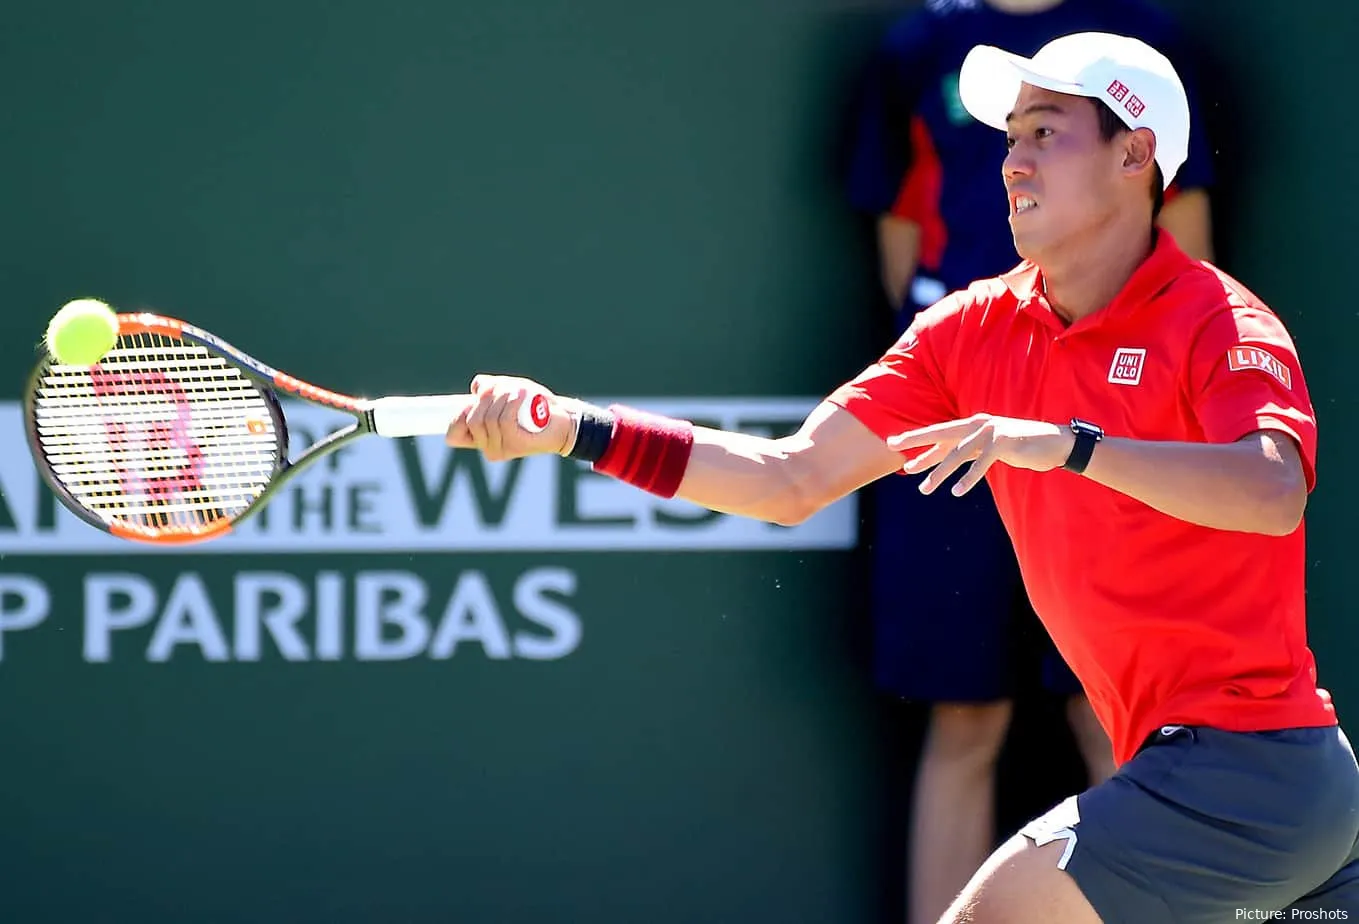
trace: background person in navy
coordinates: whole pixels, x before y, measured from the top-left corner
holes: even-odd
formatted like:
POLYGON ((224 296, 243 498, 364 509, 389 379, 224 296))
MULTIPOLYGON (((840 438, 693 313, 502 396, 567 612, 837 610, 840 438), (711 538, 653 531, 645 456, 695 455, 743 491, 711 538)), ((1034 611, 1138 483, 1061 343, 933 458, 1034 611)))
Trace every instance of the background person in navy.
MULTIPOLYGON (((866 490, 875 508, 873 544, 874 671, 877 685, 891 696, 933 704, 912 795, 908 876, 909 924, 933 924, 999 840, 995 811, 996 766, 1010 723, 1018 672, 1040 668, 1019 658, 1018 634, 1037 624, 1022 586, 1012 546, 983 484, 960 499, 944 491, 922 497, 911 478, 886 478, 866 490), (911 607, 902 605, 902 575, 912 582, 911 607)), ((987 43, 1029 56, 1055 36, 1100 30, 1137 37, 1167 54, 1182 76, 1194 108, 1194 82, 1183 39, 1166 12, 1140 0, 927 0, 923 8, 894 22, 871 63, 855 117, 848 186, 851 205, 876 219, 882 284, 893 309, 896 334, 905 331, 916 313, 953 290, 1006 271, 1018 263, 1004 201, 993 194, 1007 150, 993 130, 969 117, 957 94, 958 72, 969 49, 987 43)), ((1211 259, 1210 146, 1202 130, 1191 133, 1188 159, 1167 191, 1158 222, 1192 258, 1211 259)), ((1040 680, 1046 691, 1067 698, 1066 715, 1092 784, 1113 771, 1110 747, 1075 679, 1045 634, 1038 633, 1043 649, 1040 680)), ((1205 124, 1195 111, 1192 125, 1205 124)))

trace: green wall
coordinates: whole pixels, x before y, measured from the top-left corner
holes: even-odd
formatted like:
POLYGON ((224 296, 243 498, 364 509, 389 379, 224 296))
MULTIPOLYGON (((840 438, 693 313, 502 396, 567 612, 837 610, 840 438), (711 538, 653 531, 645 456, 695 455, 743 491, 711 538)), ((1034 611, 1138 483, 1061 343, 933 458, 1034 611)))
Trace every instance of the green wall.
MULTIPOLYGON (((433 532, 364 533, 424 483, 427 509, 449 460, 426 444, 424 481, 410 478, 387 445, 362 447, 269 513, 283 543, 272 550, 135 554, 44 509, 10 406, 0 473, 0 604, 10 627, 1 637, 0 918, 11 921, 591 921, 868 918, 876 903, 878 760, 848 548, 803 550, 748 548, 785 537, 714 539, 712 526, 678 527, 551 466, 527 465, 512 491, 505 472, 463 457, 450 489, 501 499, 509 511, 434 517, 433 532), (354 515, 352 489, 377 499, 354 515)), ((832 164, 840 97, 877 20, 857 4, 794 0, 758 4, 508 3, 141 3, 10 4, 0 36, 0 80, 5 86, 0 367, 11 370, 0 398, 17 398, 46 315, 77 293, 184 316, 297 375, 360 394, 461 390, 476 370, 526 370, 564 391, 605 396, 711 396, 770 417, 743 396, 817 396, 868 358, 872 278, 852 218, 840 207, 832 164)))
MULTIPOLYGON (((801 532, 707 520, 680 506, 656 509, 553 463, 491 468, 422 443, 414 480, 409 446, 373 445, 315 476, 243 544, 160 555, 113 544, 59 517, 37 488, 11 405, 0 406, 0 734, 6 755, 0 775, 0 919, 28 921, 871 921, 897 902, 889 857, 892 747, 868 685, 852 506, 801 532), (402 518, 443 485, 452 512, 402 518)), ((0 150, 1 399, 17 399, 46 316, 81 293, 184 316, 296 375, 358 394, 455 390, 476 370, 523 370, 566 392, 663 400, 756 430, 793 426, 791 407, 825 392, 882 349, 869 242, 838 196, 834 145, 848 86, 893 3, 838 0, 700 1, 665 7, 608 0, 561 3, 10 3, 0 41, 6 143, 0 150)), ((1295 329, 1323 420, 1321 483, 1311 520, 1313 617, 1324 681, 1352 703, 1346 532, 1355 500, 1343 470, 1353 445, 1346 345, 1359 320, 1340 293, 1341 248, 1352 240, 1357 130, 1328 109, 1348 43, 1324 5, 1178 3, 1222 67, 1214 116, 1235 134, 1223 147, 1222 261, 1277 307, 1295 329), (1276 74, 1288 68, 1299 90, 1285 94, 1276 74)))

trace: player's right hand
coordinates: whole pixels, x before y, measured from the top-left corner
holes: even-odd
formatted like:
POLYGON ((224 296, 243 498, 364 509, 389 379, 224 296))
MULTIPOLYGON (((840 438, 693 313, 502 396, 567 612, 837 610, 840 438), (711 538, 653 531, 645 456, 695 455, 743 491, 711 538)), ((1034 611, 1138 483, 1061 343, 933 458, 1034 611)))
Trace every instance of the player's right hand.
POLYGON ((481 451, 488 461, 503 461, 531 455, 551 453, 563 454, 569 450, 575 433, 574 399, 558 396, 542 385, 526 378, 501 375, 477 375, 471 382, 469 404, 449 425, 446 435, 446 443, 453 448, 472 448, 481 451), (524 427, 520 419, 530 420, 539 430, 524 427))

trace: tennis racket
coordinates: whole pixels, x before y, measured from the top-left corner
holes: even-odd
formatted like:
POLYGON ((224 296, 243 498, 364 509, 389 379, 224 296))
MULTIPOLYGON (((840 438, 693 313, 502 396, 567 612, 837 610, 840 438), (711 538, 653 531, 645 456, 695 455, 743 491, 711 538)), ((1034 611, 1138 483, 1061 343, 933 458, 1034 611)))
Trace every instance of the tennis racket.
MULTIPOLYGON (((182 321, 151 313, 119 314, 119 336, 113 348, 95 366, 67 366, 46 355, 31 373, 25 396, 25 417, 31 451, 41 475, 65 506, 90 525, 125 539, 162 544, 216 539, 261 508, 288 481, 346 443, 369 434, 392 438, 443 434, 454 417, 472 403, 471 395, 358 398, 319 388, 258 361, 206 331, 182 321), (290 462, 287 424, 278 394, 351 414, 353 421, 318 440, 290 462)), ((520 405, 519 425, 533 432, 542 431, 550 417, 546 396, 537 395, 520 405)))

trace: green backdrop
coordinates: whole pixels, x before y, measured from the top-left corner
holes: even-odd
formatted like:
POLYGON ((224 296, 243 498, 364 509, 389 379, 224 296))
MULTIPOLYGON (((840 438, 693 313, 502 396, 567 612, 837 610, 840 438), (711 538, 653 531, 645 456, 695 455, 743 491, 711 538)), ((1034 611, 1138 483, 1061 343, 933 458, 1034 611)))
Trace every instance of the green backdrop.
MULTIPOLYGON (((341 526, 282 547, 148 554, 60 531, 34 480, 9 404, 0 454, 0 781, 0 918, 20 921, 864 921, 892 918, 892 744, 868 685, 858 561, 840 523, 794 536, 680 524, 692 511, 623 511, 601 485, 582 485, 576 515, 606 522, 475 529, 470 543, 444 552, 363 534, 364 517, 387 515, 386 502, 355 515, 307 495, 297 521, 332 516, 341 526)), ((484 2, 8 3, 0 43, 6 143, 0 150, 1 399, 17 399, 46 316, 82 293, 185 316, 300 377, 358 393, 458 390, 475 370, 523 370, 564 391, 599 396, 660 396, 751 411, 762 397, 815 398, 883 348, 869 241, 835 186, 836 141, 852 77, 895 3, 840 0, 701 0, 667 7, 610 0, 484 2)), ((1345 51, 1356 36, 1321 4, 1182 2, 1175 5, 1204 41, 1226 189, 1219 214, 1223 260, 1293 325, 1322 417, 1321 480, 1311 519, 1314 632, 1322 671, 1344 714, 1355 700, 1347 538, 1355 498, 1342 466, 1353 451, 1349 348, 1359 317, 1341 292, 1342 248, 1354 240, 1356 131, 1344 118, 1345 51)), ((562 502, 566 474, 533 470, 513 515, 562 502)), ((355 458, 334 474, 332 501, 369 477, 399 481, 392 464, 355 458)), ((434 524, 434 545, 461 529, 453 519, 434 524)))

